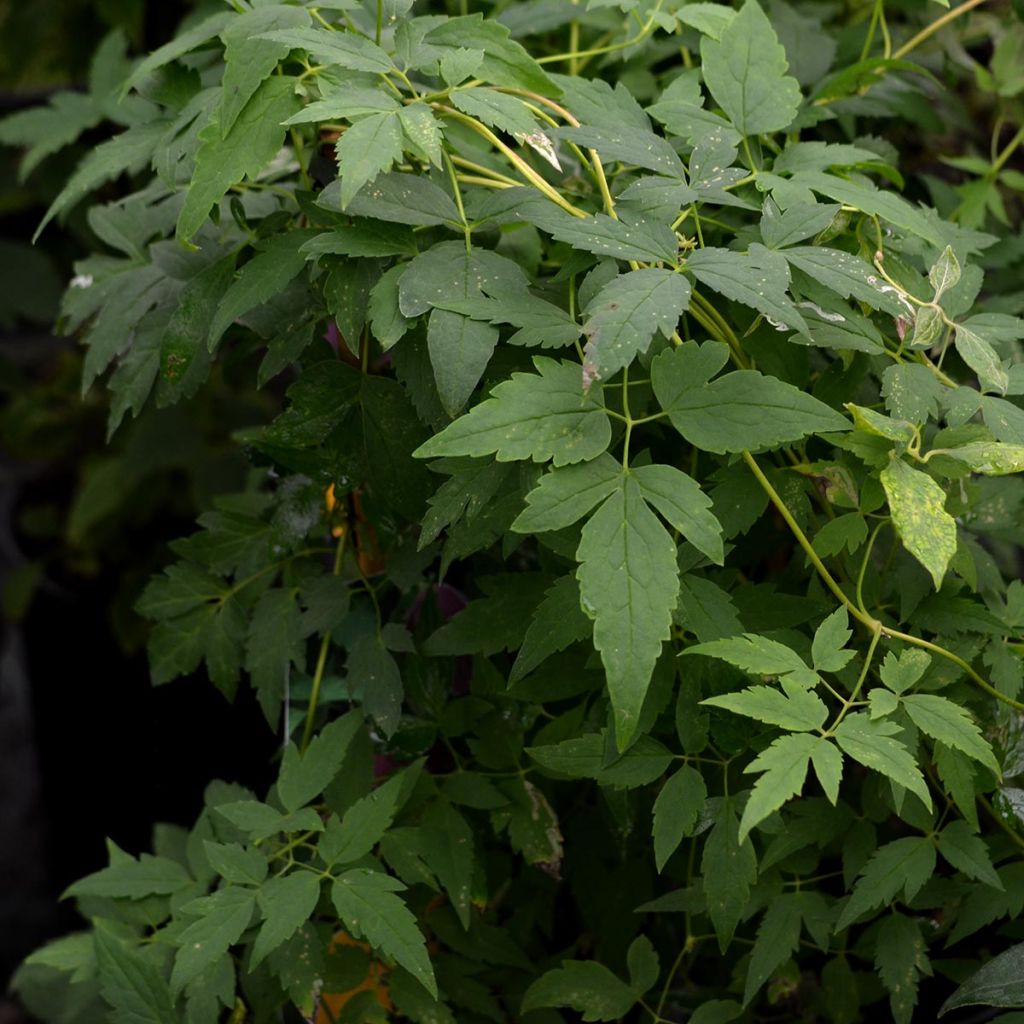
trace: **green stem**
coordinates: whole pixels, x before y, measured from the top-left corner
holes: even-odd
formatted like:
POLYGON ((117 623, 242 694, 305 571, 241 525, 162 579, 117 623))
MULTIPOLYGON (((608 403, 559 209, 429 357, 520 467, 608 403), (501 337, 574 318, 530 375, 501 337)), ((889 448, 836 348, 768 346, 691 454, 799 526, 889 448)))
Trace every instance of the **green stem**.
POLYGON ((467 255, 469 255, 472 249, 471 238, 472 231, 467 219, 455 167, 447 151, 442 149, 442 154, 451 183, 456 204, 463 230, 467 255))
POLYGON ((892 54, 892 58, 896 60, 902 59, 947 24, 985 2, 985 0, 967 0, 962 5, 949 11, 921 30, 906 43, 892 54))
POLYGON ((866 549, 858 574, 856 585, 856 602, 858 606, 865 615, 869 614, 864 604, 862 592, 866 571, 877 535, 881 529, 885 524, 886 520, 881 520, 874 528, 868 540, 866 549))
MULTIPOLYGON (((319 696, 331 640, 329 629, 322 637, 312 683, 309 703, 307 709, 300 751, 305 752, 312 738, 319 696)), ((349 524, 345 522, 336 548, 332 576, 340 575, 349 532, 349 524)))
POLYGON ((844 701, 844 705, 839 712, 836 719, 832 725, 823 735, 827 736, 833 734, 849 711, 855 704, 869 672, 882 631, 881 624, 873 631, 871 640, 865 658, 863 667, 849 699, 844 701))
POLYGON ((379 46, 381 43, 383 28, 383 0, 377 0, 376 7, 375 43, 379 46))
POLYGON ((596 47, 587 50, 579 51, 574 48, 569 52, 538 58, 538 63, 542 64, 566 61, 570 61, 576 64, 577 74, 582 66, 578 63, 581 58, 588 58, 618 51, 629 47, 643 40, 651 31, 664 0, 658 0, 646 22, 641 27, 637 34, 619 43, 596 47))
POLYGON ((1004 149, 1000 153, 998 157, 994 160, 989 172, 988 176, 994 178, 1014 153, 1024 142, 1024 127, 1021 127, 1004 149))

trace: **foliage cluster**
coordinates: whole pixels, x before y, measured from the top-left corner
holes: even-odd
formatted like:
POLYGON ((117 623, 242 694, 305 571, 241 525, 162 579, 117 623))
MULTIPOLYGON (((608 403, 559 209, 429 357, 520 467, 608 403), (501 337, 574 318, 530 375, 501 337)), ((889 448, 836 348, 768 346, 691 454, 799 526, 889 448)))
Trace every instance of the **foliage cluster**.
MULTIPOLYGON (((1023 296, 1012 284, 1024 262, 1017 222, 1024 26, 1016 8, 873 2, 857 10, 643 0, 529 0, 480 13, 419 11, 410 0, 236 3, 197 10, 168 45, 131 62, 113 37, 95 61, 90 93, 0 121, 0 141, 25 145, 28 168, 106 116, 125 129, 87 154, 39 227, 126 175, 133 190, 87 211, 97 251, 78 265, 62 305, 63 328, 82 337, 86 390, 103 377, 111 394, 109 428, 201 394, 211 376, 242 367, 256 389, 287 393, 279 415, 234 431, 250 465, 246 487, 216 499, 137 603, 148 620, 153 683, 204 670, 228 699, 251 685, 284 750, 269 794, 213 781, 195 827, 160 826, 151 852, 134 856, 110 844, 110 864, 69 889, 89 927, 33 953, 15 980, 22 997, 44 1021, 272 1021, 283 1011, 314 1021, 753 1021, 771 1017, 851 1023, 876 1004, 900 1024, 912 1021, 923 985, 932 1008, 976 968, 979 937, 995 952, 1019 939, 1024 886, 1024 588, 1013 569, 1024 516, 1023 296), (918 121, 975 119, 943 89, 968 72, 993 128, 991 150, 946 156, 959 182, 893 145, 918 121)), ((1024 1003, 999 972, 1013 950, 952 1002, 1024 1003)), ((115 498, 125 466, 116 460, 97 491, 115 498)))

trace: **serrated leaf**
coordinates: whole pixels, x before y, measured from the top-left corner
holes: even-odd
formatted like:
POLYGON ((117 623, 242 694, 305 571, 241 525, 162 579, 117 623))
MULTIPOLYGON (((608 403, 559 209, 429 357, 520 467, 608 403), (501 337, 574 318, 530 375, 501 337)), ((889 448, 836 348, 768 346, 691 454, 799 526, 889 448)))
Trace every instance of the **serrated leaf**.
POLYGON ((268 869, 267 859, 257 850, 244 847, 236 843, 219 843, 204 839, 203 848, 210 864, 221 877, 232 883, 259 885, 266 877, 268 869))
POLYGON ((290 744, 285 748, 277 784, 277 793, 286 811, 292 812, 307 804, 324 791, 340 768, 351 742, 363 724, 357 714, 350 713, 329 723, 314 738, 302 755, 294 744, 290 744))
POLYGON ((734 371, 709 382, 709 378, 722 364, 709 363, 709 352, 726 348, 710 341, 699 348, 691 343, 663 353, 654 360, 651 371, 655 394, 673 425, 688 441, 703 450, 719 453, 769 449, 799 440, 812 433, 847 430, 850 424, 844 417, 810 395, 780 380, 750 370, 734 371))
POLYGON ((723 564, 724 558, 721 525, 711 510, 713 503, 690 476, 671 466, 655 464, 635 468, 631 472, 638 483, 643 496, 684 538, 716 564, 723 564))
POLYGON ((883 983, 890 994, 890 1006, 895 1024, 910 1024, 916 1004, 919 975, 931 973, 928 961, 924 939, 917 921, 902 914, 894 913, 884 919, 877 933, 875 952, 875 966, 883 983))
POLYGON ((739 839, 742 843, 752 829, 802 791, 812 753, 817 746, 829 743, 825 739, 804 733, 780 737, 761 753, 745 768, 745 772, 764 772, 755 784, 743 812, 739 828, 739 839))
POLYGON ((85 876, 69 886, 63 895, 67 897, 97 897, 139 899, 152 895, 174 893, 184 888, 192 882, 191 876, 180 863, 165 857, 157 857, 144 852, 138 860, 130 857, 108 841, 108 848, 111 854, 109 866, 85 876))
POLYGON ((953 701, 935 694, 912 694, 901 697, 902 705, 916 726, 927 735, 963 753, 987 767, 998 777, 1000 773, 994 753, 968 711, 953 701))
POLYGON ((615 279, 601 289, 584 310, 584 332, 587 338, 583 371, 585 385, 594 380, 607 379, 631 363, 637 355, 646 352, 656 333, 669 338, 689 303, 691 289, 688 281, 681 275, 668 270, 650 268, 631 271, 615 279))
POLYGON ((286 875, 273 877, 259 888, 257 898, 263 919, 252 950, 250 965, 254 968, 312 918, 320 895, 321 878, 313 872, 299 870, 286 875))
POLYGON ((1004 888, 1003 883, 993 867, 990 855, 986 844, 981 837, 972 834, 970 826, 964 821, 952 821, 938 834, 938 848, 941 855, 954 867, 973 879, 1000 890, 1004 888))
POLYGON ((932 807, 931 796, 916 761, 911 752, 897 737, 901 732, 899 726, 888 720, 871 721, 865 713, 856 713, 845 718, 835 731, 835 737, 841 748, 850 757, 869 768, 880 772, 917 795, 928 809, 932 807))
POLYGON ((347 664, 347 675, 352 685, 352 690, 361 697, 363 711, 370 716, 385 735, 389 737, 397 730, 401 717, 401 707, 404 690, 400 671, 396 660, 385 646, 382 635, 374 631, 360 635, 351 646, 347 664))
POLYGON ((738 821, 731 802, 727 798, 720 807, 716 823, 705 844, 701 864, 707 907, 718 941, 720 951, 724 953, 745 910, 751 889, 757 879, 757 858, 750 840, 741 843, 738 838, 738 821))
POLYGON ((701 41, 701 58, 703 77, 712 96, 723 109, 736 129, 743 135, 756 135, 785 130, 794 120, 802 99, 798 81, 786 73, 789 67, 784 50, 773 27, 756 0, 746 0, 742 8, 723 30, 718 40, 705 36, 701 41))
POLYGON ((771 976, 799 947, 802 915, 801 910, 801 893, 784 893, 775 897, 769 905, 760 924, 752 952, 744 989, 744 1005, 749 1004, 759 989, 771 976))
POLYGON ((217 111, 199 135, 200 146, 196 154, 195 168, 176 226, 176 238, 187 242, 197 233, 207 219, 212 207, 221 200, 230 187, 246 178, 253 179, 277 154, 283 142, 284 130, 280 124, 298 108, 300 102, 294 93, 294 79, 284 76, 272 76, 263 81, 246 104, 226 135, 222 135, 217 111))
POLYGON ((92 935, 95 951, 100 991, 111 1012, 107 1018, 113 1024, 175 1024, 179 1021, 167 982, 155 962, 145 956, 143 950, 128 945, 105 923, 98 921, 92 935))
POLYGON ((441 166, 441 145, 443 133, 442 126, 432 111, 426 104, 417 102, 400 108, 398 114, 405 142, 405 148, 424 161, 437 167, 441 166))
POLYGON ((615 1021, 625 1016, 637 1001, 637 994, 606 967, 594 961, 564 961, 562 967, 547 972, 531 984, 524 995, 520 1008, 521 1014, 547 1007, 565 1007, 581 1013, 583 1021, 615 1021))
POLYGON ((509 674, 510 686, 525 677, 552 655, 579 641, 589 638, 592 633, 592 623, 581 609, 579 584, 574 576, 568 574, 553 584, 536 610, 524 636, 520 650, 509 674))
POLYGON ((591 461, 550 471, 542 476, 536 487, 526 495, 527 506, 512 524, 512 529, 521 533, 537 533, 560 529, 572 525, 622 485, 623 467, 606 452, 591 461))
POLYGON ((338 32, 312 27, 301 29, 286 29, 263 33, 259 38, 288 46, 291 49, 304 49, 319 62, 338 66, 353 71, 386 74, 394 69, 394 65, 387 53, 364 36, 353 32, 338 32))
POLYGON ((413 767, 396 774, 365 796, 355 801, 345 812, 341 819, 332 815, 318 843, 318 853, 328 867, 356 862, 370 853, 388 830, 419 775, 421 765, 418 761, 413 767))
POLYGON ((535 356, 534 361, 538 374, 514 373, 510 379, 494 388, 491 398, 476 406, 412 453, 418 458, 463 455, 480 456, 494 454, 499 461, 530 459, 536 462, 552 460, 556 467, 596 457, 606 449, 611 439, 610 421, 601 408, 601 390, 595 386, 586 396, 581 391, 578 365, 535 356))
POLYGON ((289 53, 289 44, 259 38, 262 33, 301 26, 308 20, 301 9, 280 4, 273 5, 246 11, 233 18, 221 34, 224 45, 224 72, 222 82, 223 96, 220 107, 219 121, 222 138, 227 135, 244 107, 260 85, 289 53))
POLYGON ((253 890, 230 887, 186 904, 182 909, 184 914, 198 913, 200 918, 187 927, 176 937, 179 944, 171 976, 171 992, 176 995, 189 983, 216 961, 238 940, 249 924, 255 908, 256 895, 253 890))
MULTIPOLYGON (((747 633, 742 636, 716 640, 688 647, 683 653, 687 655, 699 654, 724 660, 751 674, 785 677, 791 676, 799 683, 813 685, 818 679, 798 654, 782 643, 756 634, 747 633)), ((778 697, 777 691, 765 691, 775 693, 778 697)))
POLYGON ((358 120, 348 127, 336 145, 336 152, 341 180, 340 197, 340 208, 345 210, 355 195, 401 158, 403 138, 402 125, 396 111, 369 115, 358 120))
POLYGON ((406 887, 400 882, 382 873, 366 869, 352 869, 335 878, 331 891, 332 901, 348 932, 356 938, 363 938, 379 953, 393 960, 406 969, 433 997, 437 997, 437 986, 423 936, 405 902, 395 894, 406 887))
POLYGON ((842 931, 863 914, 891 901, 902 891, 906 901, 911 900, 935 871, 936 848, 928 837, 905 837, 878 847, 862 870, 860 877, 836 924, 836 932, 842 931))
POLYGON ((455 90, 451 93, 450 101, 458 109, 490 126, 512 135, 527 135, 537 130, 538 122, 533 114, 520 98, 493 89, 476 87, 455 90))
POLYGON ((797 246, 783 251, 782 256, 792 265, 843 298, 853 298, 866 303, 873 308, 883 310, 894 316, 906 315, 908 310, 899 300, 893 289, 880 279, 872 266, 865 260, 843 251, 823 246, 797 246))
POLYGON ((656 867, 659 873, 685 836, 692 835, 707 797, 707 790, 702 776, 695 768, 684 765, 666 781, 655 801, 653 811, 653 841, 656 867))
POLYGON ((893 693, 902 694, 920 680, 931 663, 931 656, 925 651, 918 649, 909 649, 901 652, 898 657, 894 652, 887 652, 880 670, 880 679, 893 693))
POLYGON ((584 527, 577 553, 583 610, 594 620, 594 647, 602 654, 615 721, 617 742, 623 750, 634 733, 654 667, 664 640, 669 639, 672 614, 679 590, 675 542, 645 502, 634 474, 623 476, 619 489, 608 497, 584 527))
POLYGON ((250 621, 246 646, 245 667, 250 674, 257 696, 268 722, 275 724, 289 682, 291 665, 301 666, 304 656, 301 617, 292 592, 280 587, 263 592, 258 601, 250 621))
MULTIPOLYGON (((457 208, 448 193, 423 176, 397 172, 389 172, 380 175, 371 183, 359 190, 349 201, 346 209, 350 214, 416 226, 429 226, 447 223, 457 224, 460 220, 457 208)), ((341 209, 340 184, 333 183, 325 188, 318 198, 318 204, 328 209, 341 209)))
POLYGON ((640 166, 659 174, 685 183, 685 169, 676 151, 668 141, 652 132, 625 125, 605 125, 599 126, 585 125, 580 127, 563 128, 558 131, 558 137, 572 141, 586 148, 596 150, 601 158, 609 162, 619 161, 629 165, 640 166))
POLYGON ((754 243, 745 254, 711 246, 699 249, 687 258, 686 267, 702 284, 728 298, 757 310, 775 324, 807 334, 808 325, 786 294, 790 284, 790 275, 786 259, 793 250, 787 250, 781 254, 754 243))
POLYGON ((881 472, 880 477, 889 505, 894 525, 906 549, 921 563, 931 576, 937 590, 941 587, 947 569, 956 551, 957 541, 956 521, 945 509, 946 496, 941 486, 925 473, 913 468, 902 459, 894 457, 881 472))
POLYGON ((853 657, 855 652, 844 648, 853 634, 848 625, 848 613, 844 607, 840 607, 825 619, 815 632, 812 644, 812 664, 817 671, 837 672, 846 666, 853 657))
POLYGON ((428 811, 421 826, 420 853, 427 865, 444 888, 464 930, 469 930, 475 857, 473 834, 464 817, 448 801, 438 801, 428 811))

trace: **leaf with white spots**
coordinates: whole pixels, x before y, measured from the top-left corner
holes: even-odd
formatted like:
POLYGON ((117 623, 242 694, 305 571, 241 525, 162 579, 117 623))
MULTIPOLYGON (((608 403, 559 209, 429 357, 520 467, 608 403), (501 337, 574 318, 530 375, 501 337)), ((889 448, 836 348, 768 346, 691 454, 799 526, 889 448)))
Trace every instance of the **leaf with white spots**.
POLYGON ((217 960, 238 941, 252 919, 256 904, 255 890, 230 886, 214 893, 191 901, 181 908, 181 913, 186 916, 199 915, 198 920, 187 926, 177 937, 178 947, 171 976, 171 991, 176 995, 191 981, 217 960))
POLYGON ((900 458, 893 458, 881 473, 880 478, 888 500, 893 523, 905 547, 930 574, 937 590, 941 587, 944 576, 957 547, 957 532, 956 521, 945 509, 946 495, 940 485, 925 473, 912 467, 900 458))
POLYGON ((584 310, 584 332, 588 340, 585 350, 584 382, 606 379, 630 364, 638 354, 646 352, 656 333, 669 338, 689 303, 691 287, 687 279, 680 274, 664 269, 649 268, 632 271, 616 278, 602 288, 584 310))

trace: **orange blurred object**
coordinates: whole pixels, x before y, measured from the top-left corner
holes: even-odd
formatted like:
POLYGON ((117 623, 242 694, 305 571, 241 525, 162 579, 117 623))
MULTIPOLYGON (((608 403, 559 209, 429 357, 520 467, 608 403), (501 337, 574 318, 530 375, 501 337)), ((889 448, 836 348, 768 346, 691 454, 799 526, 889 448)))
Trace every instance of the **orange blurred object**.
MULTIPOLYGON (((322 993, 316 1020, 316 1024, 331 1024, 346 1003, 358 994, 365 991, 374 992, 380 1006, 387 1011, 393 1010, 386 983, 386 971, 382 964, 371 960, 366 976, 360 984, 345 993, 322 993)), ((339 946, 356 947, 369 954, 371 948, 365 943, 355 940, 346 932, 340 931, 334 935, 330 947, 332 951, 339 946)))

